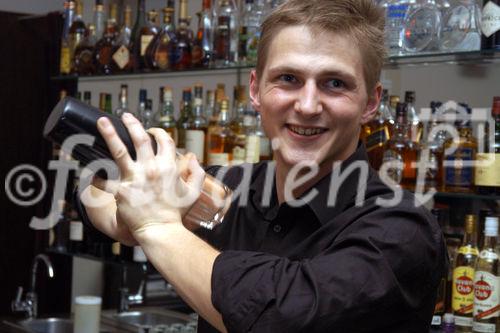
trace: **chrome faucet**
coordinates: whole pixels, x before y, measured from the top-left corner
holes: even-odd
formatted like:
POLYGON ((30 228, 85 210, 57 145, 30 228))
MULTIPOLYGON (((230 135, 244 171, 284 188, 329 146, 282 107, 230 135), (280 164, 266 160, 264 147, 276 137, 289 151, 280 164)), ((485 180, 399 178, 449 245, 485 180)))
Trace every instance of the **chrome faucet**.
POLYGON ((120 296, 118 311, 119 313, 128 311, 131 304, 132 305, 136 305, 143 304, 144 300, 143 293, 145 286, 147 274, 147 268, 146 263, 142 265, 143 276, 140 285, 136 294, 129 293, 129 289, 126 287, 127 283, 127 267, 125 266, 123 267, 122 280, 122 286, 119 290, 120 296))
POLYGON ((29 318, 36 318, 38 314, 38 308, 37 295, 35 291, 36 285, 36 280, 38 267, 38 263, 41 261, 46 265, 49 277, 51 278, 54 277, 54 272, 52 264, 48 256, 43 254, 39 254, 34 258, 31 269, 32 276, 31 274, 30 288, 26 295, 25 299, 22 300, 23 287, 19 285, 16 298, 11 304, 12 312, 25 312, 29 318))

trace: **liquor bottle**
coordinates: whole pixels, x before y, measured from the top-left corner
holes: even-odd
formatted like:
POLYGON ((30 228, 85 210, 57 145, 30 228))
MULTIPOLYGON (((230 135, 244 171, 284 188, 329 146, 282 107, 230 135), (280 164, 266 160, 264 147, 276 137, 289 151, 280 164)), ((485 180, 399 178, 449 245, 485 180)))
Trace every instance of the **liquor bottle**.
POLYGON ((84 38, 76 47, 73 60, 73 67, 71 70, 72 73, 79 75, 90 75, 94 74, 96 70, 94 62, 94 51, 96 42, 95 33, 95 29, 94 25, 89 25, 88 29, 84 38))
POLYGON ((227 98, 224 98, 221 103, 218 121, 214 126, 210 126, 208 132, 208 141, 207 145, 208 149, 208 165, 214 165, 229 166, 232 159, 232 147, 230 141, 232 134, 229 125, 228 108, 229 102, 227 98))
POLYGON ((153 110, 153 107, 152 100, 147 98, 144 111, 141 118, 142 120, 142 124, 145 129, 148 129, 154 126, 155 114, 153 110))
POLYGON ((409 1, 405 0, 389 0, 387 7, 386 16, 385 35, 386 47, 390 56, 397 56, 402 54, 402 30, 404 19, 409 8, 409 1))
POLYGON ((442 23, 440 43, 440 49, 448 52, 459 51, 470 51, 479 50, 481 46, 481 10, 476 0, 468 0, 462 1, 443 2, 448 6, 442 6, 441 10, 442 16, 442 23))
POLYGON ((397 105, 400 101, 400 97, 396 95, 390 95, 389 100, 389 105, 391 113, 391 114, 395 115, 396 111, 396 107, 397 105))
POLYGON ((406 189, 413 189, 415 185, 417 173, 416 165, 419 146, 411 140, 410 135, 406 103, 398 103, 396 109, 396 122, 394 128, 393 137, 387 141, 386 150, 383 157, 383 163, 402 163, 401 168, 395 165, 388 167, 388 176, 396 183, 406 189))
POLYGON ((225 88, 225 84, 221 83, 220 82, 217 86, 215 93, 215 102, 213 110, 212 115, 209 119, 209 127, 211 126, 215 126, 219 120, 219 115, 222 102, 226 97, 225 88))
POLYGON ((74 64, 75 54, 76 48, 81 41, 85 38, 87 31, 85 24, 82 19, 83 11, 83 4, 81 0, 76 2, 76 10, 74 20, 69 30, 69 48, 70 52, 71 68, 74 68, 74 64))
POLYGON ((131 48, 131 8, 127 5, 124 11, 124 22, 122 27, 112 48, 112 56, 111 69, 113 73, 125 73, 130 72, 133 68, 133 56, 131 48))
POLYGON ((214 113, 215 105, 215 96, 214 91, 210 90, 207 90, 206 94, 205 111, 206 118, 208 119, 210 125, 210 123, 214 113))
POLYGON ((105 112, 109 114, 112 114, 113 111, 112 106, 112 95, 110 94, 105 94, 104 111, 105 112))
POLYGON ((459 138, 450 138, 445 145, 445 152, 450 150, 448 148, 457 147, 452 153, 446 154, 444 158, 445 162, 444 167, 444 180, 445 190, 449 192, 473 192, 474 178, 473 162, 475 161, 477 148, 477 141, 474 136, 473 138, 472 129, 469 122, 460 122, 456 124, 456 126, 459 133, 459 138))
POLYGON ((480 252, 475 269, 474 282, 474 291, 473 322, 472 327, 474 333, 491 332, 496 332, 500 327, 499 319, 500 311, 500 282, 499 253, 497 248, 498 226, 498 217, 487 217, 485 223, 485 230, 484 228, 485 240, 484 245, 480 252))
POLYGON ((443 317, 442 333, 455 333, 455 321, 454 317, 452 313, 446 313, 443 317))
POLYGON ((176 122, 174 114, 174 107, 172 93, 172 88, 167 86, 168 87, 160 87, 160 97, 159 110, 157 114, 156 122, 157 126, 165 130, 173 139, 176 143, 176 146, 178 141, 177 134, 176 122))
POLYGON ((407 105, 408 121, 410 125, 411 136, 411 140, 416 143, 419 143, 422 137, 423 133, 423 124, 420 120, 414 105, 415 101, 415 91, 405 91, 405 102, 407 105))
POLYGON ((263 17, 262 5, 259 4, 259 1, 251 0, 245 0, 245 4, 241 20, 239 42, 240 40, 239 51, 239 62, 243 65, 255 64, 257 59, 257 51, 260 38, 260 27, 263 17))
POLYGON ((259 161, 269 160, 273 160, 271 145, 269 138, 266 135, 262 127, 261 115, 257 111, 256 116, 256 132, 259 137, 260 137, 259 142, 260 145, 259 150, 259 161))
POLYGON ((106 29, 106 14, 105 16, 103 1, 101 0, 97 0, 95 1, 94 14, 94 24, 96 35, 96 37, 98 40, 102 38, 106 29))
POLYGON ((84 102, 88 104, 88 105, 92 105, 91 100, 91 92, 89 91, 84 91, 83 98, 84 102))
POLYGON ((422 1, 418 1, 410 4, 406 16, 403 21, 402 44, 404 52, 409 53, 417 53, 425 51, 430 51, 437 50, 439 46, 438 43, 441 31, 441 12, 436 4, 435 0, 426 0, 422 1))
POLYGON ((119 98, 119 107, 114 110, 114 114, 119 117, 121 118, 124 113, 131 113, 131 112, 128 106, 128 85, 124 84, 122 84, 120 89, 119 98))
POLYGON ((158 33, 150 44, 146 51, 146 64, 149 69, 160 70, 166 70, 173 67, 173 63, 175 54, 176 43, 175 26, 173 21, 174 9, 173 7, 165 7, 163 10, 164 16, 163 25, 158 33))
POLYGON ((500 0, 485 0, 483 4, 481 23, 482 36, 481 37, 481 50, 496 50, 500 49, 500 0))
POLYGON ((260 133, 257 127, 255 111, 250 109, 245 111, 244 119, 245 137, 245 162, 250 163, 258 163, 260 160, 260 140, 261 138, 260 133))
POLYGON ((482 194, 490 195, 495 194, 500 195, 500 96, 495 96, 493 102, 491 114, 495 124, 494 127, 494 142, 489 143, 489 151, 482 153, 477 153, 476 156, 475 175, 474 180, 477 191, 482 194))
POLYGON ((424 179, 424 184, 423 189, 427 191, 428 190, 443 191, 443 169, 444 145, 447 139, 446 132, 437 129, 440 124, 435 110, 441 106, 441 102, 431 102, 432 118, 428 130, 428 135, 423 145, 420 156, 421 162, 425 157, 428 164, 426 167, 424 179))
POLYGON ((99 95, 99 109, 104 112, 105 112, 106 104, 106 97, 107 93, 101 92, 99 95))
POLYGON ((455 318, 455 323, 457 332, 472 332, 472 322, 474 295, 474 282, 473 282, 478 253, 477 242, 476 236, 477 226, 475 215, 466 215, 465 222, 465 235, 456 257, 453 273, 452 300, 452 307, 455 318))
POLYGON ((63 75, 69 74, 71 70, 71 60, 70 37, 69 32, 73 22, 75 6, 75 1, 64 1, 64 22, 62 35, 61 39, 60 60, 60 74, 63 75))
POLYGON ((187 0, 180 0, 180 8, 179 15, 178 28, 176 32, 176 44, 174 66, 175 70, 182 70, 190 68, 192 65, 192 56, 193 34, 189 27, 190 21, 187 12, 187 0))
POLYGON ((246 140, 246 130, 244 122, 244 114, 246 111, 246 91, 245 86, 234 86, 233 111, 233 116, 230 122, 229 126, 232 134, 230 139, 232 148, 233 148, 231 165, 236 165, 244 163, 246 154, 245 150, 246 140))
POLYGON ((214 42, 215 62, 215 66, 225 66, 232 65, 237 61, 238 57, 238 10, 234 1, 232 0, 219 0, 218 4, 215 11, 216 14, 214 20, 216 22, 214 42))
POLYGON ((96 73, 108 75, 113 74, 112 68, 113 58, 113 52, 112 54, 115 38, 115 25, 113 19, 108 19, 107 23, 107 27, 105 32, 102 38, 96 43, 94 52, 94 56, 96 69, 96 73))
POLYGON ((66 214, 67 209, 65 200, 58 200, 57 205, 58 205, 59 213, 54 222, 54 225, 52 229, 52 233, 53 235, 52 240, 49 240, 49 245, 55 250, 60 252, 64 252, 68 249, 69 229, 69 225, 68 220, 66 214))
POLYGON ((136 19, 134 27, 132 31, 132 35, 131 39, 134 62, 134 70, 138 71, 142 70, 146 68, 145 59, 146 52, 147 48, 154 37, 154 32, 150 28, 146 20, 145 5, 145 0, 138 0, 138 10, 136 19))
POLYGON ((137 119, 142 122, 143 116, 145 112, 146 107, 147 95, 147 90, 143 89, 140 89, 139 92, 139 98, 138 109, 136 115, 137 115, 137 119))
POLYGON ((158 34, 159 30, 158 17, 158 13, 155 9, 148 11, 147 16, 148 25, 153 32, 155 36, 158 34))
POLYGON ((68 213, 69 223, 69 251, 73 253, 83 253, 85 249, 84 248, 84 230, 82 221, 79 218, 78 214, 75 209, 69 209, 69 215, 68 213))
POLYGON ((373 120, 363 126, 361 135, 368 154, 370 165, 378 171, 382 163, 385 145, 391 136, 391 131, 394 125, 394 119, 388 105, 388 92, 385 88, 382 95, 382 99, 375 117, 373 120))
POLYGON ((244 5, 241 12, 241 23, 239 27, 238 37, 239 41, 238 48, 238 62, 242 64, 246 64, 248 59, 247 56, 247 47, 249 39, 250 31, 253 27, 252 28, 250 22, 253 17, 253 0, 245 0, 244 5))
POLYGON ((186 132, 190 125, 190 120, 192 116, 192 97, 191 88, 184 88, 182 96, 182 100, 180 104, 180 114, 179 118, 177 122, 177 135, 178 139, 177 146, 178 149, 181 154, 187 152, 186 141, 186 132))
POLYGON ((213 25, 211 7, 211 0, 203 0, 202 6, 202 10, 197 14, 199 21, 198 25, 198 29, 195 40, 193 44, 192 53, 192 59, 193 67, 208 67, 212 61, 213 55, 213 25))
POLYGON ((194 93, 193 114, 190 118, 188 127, 186 131, 186 150, 195 154, 199 163, 203 165, 207 160, 207 155, 205 146, 208 127, 208 121, 204 115, 203 104, 203 88, 200 84, 194 86, 194 93))
MULTIPOLYGON (((442 322, 442 318, 446 311, 446 292, 447 284, 448 272, 445 272, 440 281, 437 292, 435 305, 434 312, 431 323, 431 328, 436 329, 440 329, 442 322)), ((443 212, 440 208, 435 208, 430 211, 434 216, 438 222, 442 230, 444 230, 445 225, 445 221, 443 212)))

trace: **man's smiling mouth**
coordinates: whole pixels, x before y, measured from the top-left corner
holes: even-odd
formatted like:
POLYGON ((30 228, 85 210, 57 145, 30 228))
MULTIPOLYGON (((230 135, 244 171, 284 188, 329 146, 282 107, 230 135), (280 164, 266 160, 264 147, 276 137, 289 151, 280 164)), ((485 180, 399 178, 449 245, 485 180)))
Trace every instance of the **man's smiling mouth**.
POLYGON ((312 136, 316 135, 321 134, 327 131, 327 129, 325 128, 313 127, 309 127, 293 125, 286 125, 287 128, 294 133, 299 135, 306 136, 312 136))

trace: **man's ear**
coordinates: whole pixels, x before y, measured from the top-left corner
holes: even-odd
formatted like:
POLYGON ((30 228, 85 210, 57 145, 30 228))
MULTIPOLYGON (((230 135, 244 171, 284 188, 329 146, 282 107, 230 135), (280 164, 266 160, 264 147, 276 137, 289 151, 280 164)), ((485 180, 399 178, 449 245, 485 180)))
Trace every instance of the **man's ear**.
POLYGON ((261 104, 260 105, 259 84, 256 71, 255 69, 251 71, 250 76, 250 89, 249 91, 250 99, 252 106, 255 111, 260 112, 261 104))
POLYGON ((361 120, 361 124, 363 125, 367 123, 372 120, 377 112, 381 100, 382 94, 382 83, 378 82, 368 97, 368 99, 366 107, 362 115, 361 120))

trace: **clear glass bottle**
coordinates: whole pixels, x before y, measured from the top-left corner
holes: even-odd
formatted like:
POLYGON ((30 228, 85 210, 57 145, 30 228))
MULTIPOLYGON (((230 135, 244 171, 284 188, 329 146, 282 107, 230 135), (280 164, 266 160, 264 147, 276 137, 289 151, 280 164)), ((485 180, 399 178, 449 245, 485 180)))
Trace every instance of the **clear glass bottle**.
POLYGON ((122 84, 120 89, 119 98, 119 107, 114 110, 114 113, 116 116, 121 118, 124 113, 131 113, 135 116, 137 115, 131 112, 128 106, 128 85, 124 84, 122 84))
POLYGON ((96 37, 98 40, 102 38, 105 32, 106 28, 106 15, 104 9, 103 1, 101 0, 96 0, 95 2, 94 13, 94 21, 93 21, 95 29, 96 35, 96 37))
POLYGON ((410 134, 411 140, 417 144, 420 143, 423 133, 423 124, 418 115, 415 106, 415 91, 405 91, 405 102, 407 105, 408 120, 410 127, 410 134))
POLYGON ((219 0, 215 9, 214 22, 216 22, 215 29, 214 45, 215 59, 215 65, 219 67, 222 66, 227 66, 235 64, 238 58, 238 28, 239 24, 238 19, 238 9, 234 1, 235 0, 219 0))
POLYGON ((208 141, 207 145, 208 149, 208 165, 214 165, 229 166, 232 159, 232 146, 230 140, 232 134, 229 125, 229 118, 228 111, 229 102, 227 98, 224 98, 221 103, 218 121, 215 125, 209 127, 208 132, 208 141))
POLYGON ((155 117, 155 113, 153 109, 153 104, 151 99, 147 99, 146 102, 144 111, 142 117, 142 123, 145 129, 148 129, 154 126, 155 117))
POLYGON ((173 20, 173 16, 175 9, 172 7, 165 7, 163 10, 164 16, 163 25, 158 33, 149 46, 146 52, 146 64, 149 69, 160 70, 168 70, 169 68, 173 68, 173 63, 175 55, 177 41, 175 31, 175 26, 173 20))
POLYGON ((191 68, 192 64, 192 55, 193 37, 193 33, 190 28, 190 20, 188 16, 187 7, 187 0, 180 0, 180 6, 178 26, 176 33, 177 42, 176 46, 174 68, 177 70, 182 70, 186 69, 191 68))
POLYGON ((473 318, 472 328, 474 333, 493 332, 497 332, 500 327, 499 319, 500 311, 500 284, 499 253, 497 248, 498 228, 498 217, 487 217, 485 221, 485 226, 484 233, 485 237, 484 244, 480 252, 475 269, 474 282, 474 295, 473 318))
POLYGON ((385 32, 386 36, 385 37, 386 47, 388 51, 389 56, 397 56, 402 54, 402 36, 403 26, 405 17, 410 5, 410 1, 406 0, 390 0, 387 5, 386 18, 385 32))
POLYGON ((195 154, 199 163, 203 165, 207 162, 206 141, 208 126, 208 121, 204 115, 203 102, 203 88, 201 84, 197 84, 194 88, 194 93, 193 114, 189 121, 189 125, 186 131, 186 150, 195 154))
POLYGON ((137 114, 136 112, 138 119, 142 122, 143 122, 143 118, 145 111, 146 107, 147 95, 147 90, 143 89, 140 89, 139 92, 139 100, 137 114))
POLYGON ((463 240, 456 257, 453 272, 452 299, 452 307, 455 318, 456 332, 472 332, 472 326, 473 305, 474 297, 474 278, 476 262, 479 253, 477 245, 477 221, 475 215, 466 215, 465 220, 465 234, 463 240))
POLYGON ((273 157, 270 140, 269 139, 266 135, 263 129, 262 124, 261 116, 259 112, 257 112, 255 118, 256 116, 256 134, 260 137, 259 142, 260 146, 259 151, 259 159, 260 161, 267 160, 271 160, 274 158, 273 157))
POLYGON ((423 0, 410 5, 408 12, 404 20, 402 39, 402 44, 404 52, 411 53, 417 53, 433 51, 437 50, 439 46, 439 41, 441 30, 441 13, 434 0, 423 0))
POLYGON ((442 13, 442 26, 440 44, 440 49, 446 52, 467 51, 479 50, 481 45, 481 29, 480 25, 481 19, 481 11, 477 0, 457 0, 449 3, 442 13))
POLYGON ((159 110, 157 114, 156 122, 157 126, 165 130, 173 139, 177 144, 178 140, 177 135, 177 123, 175 119, 174 110, 173 97, 172 92, 172 88, 168 86, 164 87, 160 87, 160 97, 159 110))
POLYGON ((194 67, 209 67, 212 61, 213 55, 213 26, 211 4, 211 0, 203 0, 202 6, 202 10, 197 13, 199 19, 197 35, 193 45, 192 52, 192 61, 194 67))
POLYGON ((123 73, 130 72, 133 68, 133 56, 131 48, 131 8, 127 5, 124 11, 124 22, 122 26, 114 44, 112 48, 112 61, 111 65, 113 73, 123 73))

